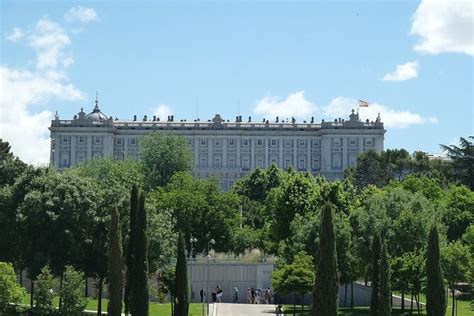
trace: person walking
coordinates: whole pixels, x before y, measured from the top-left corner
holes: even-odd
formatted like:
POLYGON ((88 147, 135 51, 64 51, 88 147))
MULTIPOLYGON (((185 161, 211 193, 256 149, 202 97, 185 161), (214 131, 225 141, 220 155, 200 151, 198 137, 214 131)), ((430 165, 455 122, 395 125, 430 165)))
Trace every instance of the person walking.
POLYGON ((255 304, 256 298, 256 291, 253 287, 251 290, 251 304, 255 304))
POLYGON ((247 288, 246 295, 246 297, 247 301, 245 301, 249 304, 252 304, 252 296, 250 288, 247 288))
POLYGON ((221 286, 217 286, 217 292, 216 290, 217 298, 217 302, 220 303, 222 302, 223 291, 221 286))
POLYGON ((267 289, 265 289, 264 296, 265 304, 270 304, 270 300, 271 294, 270 296, 270 291, 267 287, 267 289))
POLYGON ((235 303, 239 303, 239 292, 237 287, 234 287, 234 291, 233 302, 235 303))

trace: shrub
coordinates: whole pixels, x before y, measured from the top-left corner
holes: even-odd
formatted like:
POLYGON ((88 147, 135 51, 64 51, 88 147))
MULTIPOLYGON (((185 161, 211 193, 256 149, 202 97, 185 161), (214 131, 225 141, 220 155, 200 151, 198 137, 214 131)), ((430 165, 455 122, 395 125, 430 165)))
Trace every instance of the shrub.
POLYGON ((53 302, 54 294, 54 290, 56 287, 56 282, 51 273, 50 267, 46 265, 41 269, 41 273, 37 276, 37 280, 35 282, 35 288, 34 297, 35 305, 34 309, 36 313, 47 315, 53 314, 54 310, 53 302))
POLYGON ((20 303, 25 295, 25 289, 18 285, 16 279, 16 275, 12 264, 4 262, 0 262, 0 311, 5 312, 8 310, 11 303, 16 304, 20 303))
POLYGON ((61 313, 65 315, 80 315, 81 313, 87 305, 87 299, 84 295, 85 278, 83 273, 75 270, 72 266, 67 266, 63 276, 63 284, 62 289, 60 294, 62 299, 61 313))

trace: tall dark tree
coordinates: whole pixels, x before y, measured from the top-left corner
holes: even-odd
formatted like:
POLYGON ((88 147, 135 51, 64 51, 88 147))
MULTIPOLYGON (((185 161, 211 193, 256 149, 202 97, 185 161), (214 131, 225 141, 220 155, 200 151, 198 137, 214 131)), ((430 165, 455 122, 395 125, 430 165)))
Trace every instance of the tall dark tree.
POLYGON ((444 284, 443 276, 440 263, 440 255, 439 236, 437 226, 433 225, 429 234, 427 250, 426 271, 427 275, 426 298, 426 308, 428 316, 441 316, 445 315, 447 303, 446 294, 444 284))
POLYGON ((187 264, 185 250, 185 244, 183 235, 180 231, 178 238, 177 259, 175 272, 174 287, 175 296, 173 301, 174 307, 174 316, 187 316, 189 309, 188 286, 187 268, 187 264))
POLYGON ((125 313, 128 314, 131 310, 131 296, 133 281, 133 277, 132 273, 133 269, 136 234, 136 220, 138 209, 138 204, 139 192, 137 186, 133 186, 131 193, 130 202, 129 237, 127 250, 126 263, 127 267, 126 278, 126 282, 124 300, 125 313))
POLYGON ((466 138, 461 137, 459 141, 459 146, 453 145, 441 145, 442 151, 443 149, 452 160, 454 169, 454 175, 457 179, 459 181, 467 186, 472 190, 474 190, 474 143, 468 139, 474 140, 474 136, 470 136, 466 138))
POLYGON ((145 194, 141 191, 139 194, 138 206, 136 216, 135 231, 135 236, 131 277, 130 309, 133 316, 148 316, 148 270, 147 251, 148 247, 147 232, 147 215, 145 207, 145 194))
POLYGON ((379 232, 373 235, 372 248, 372 270, 371 285, 372 289, 370 311, 370 316, 379 316, 380 296, 380 268, 381 248, 381 244, 379 232))
POLYGON ((109 247, 108 258, 109 272, 108 276, 109 286, 109 294, 108 315, 117 316, 121 316, 122 304, 122 292, 123 288, 122 273, 122 240, 121 235, 119 215, 117 207, 113 207, 111 214, 111 222, 109 230, 109 247))
POLYGON ((387 251, 386 242, 382 241, 381 253, 380 264, 380 281, 379 304, 379 316, 391 316, 391 280, 390 269, 391 271, 389 259, 387 251))
POLYGON ((322 214, 322 220, 320 228, 319 243, 319 256, 317 257, 316 280, 313 295, 313 316, 336 316, 338 309, 338 287, 339 289, 338 279, 336 245, 333 216, 334 218, 333 205, 327 202, 323 207, 322 214))

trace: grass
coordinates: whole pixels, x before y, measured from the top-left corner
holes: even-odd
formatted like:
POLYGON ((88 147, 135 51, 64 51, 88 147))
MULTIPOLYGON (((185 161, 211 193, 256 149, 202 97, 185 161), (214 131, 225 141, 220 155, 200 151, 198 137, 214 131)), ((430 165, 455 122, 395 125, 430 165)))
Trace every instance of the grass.
MULTIPOLYGON (((171 315, 171 307, 170 303, 162 304, 154 303, 150 303, 150 315, 157 315, 162 316, 171 315)), ((351 311, 350 308, 339 308, 339 315, 349 316, 358 315, 362 316, 365 315, 369 315, 369 311, 368 307, 358 307, 351 311)), ((473 311, 469 301, 458 300, 457 316, 473 316, 473 311)), ((197 303, 190 303, 190 309, 189 316, 198 316, 202 315, 202 305, 197 303)), ((295 312, 297 316, 309 316, 310 314, 308 306, 304 306, 304 313, 301 312, 301 305, 296 305, 296 309, 295 312)), ((89 310, 96 311, 98 300, 94 299, 89 299, 86 309, 89 310)), ((404 313, 397 309, 392 311, 392 315, 410 315, 409 306, 407 305, 404 313)), ((284 305, 284 315, 293 315, 293 305, 284 305)), ((452 310, 452 300, 449 300, 446 312, 446 316, 451 316, 452 310)), ((108 300, 104 299, 102 301, 102 311, 107 311, 108 300)), ((28 305, 30 304, 30 296, 28 293, 23 300, 23 304, 28 305)), ((59 298, 55 297, 54 304, 57 308, 59 304, 59 298)), ((424 297, 420 296, 421 302, 425 301, 424 297)), ((423 311, 422 315, 426 315, 426 311, 423 311)), ((415 310, 412 315, 416 314, 415 310)))
MULTIPOLYGON (((154 303, 150 303, 150 307, 149 312, 151 316, 155 315, 164 316, 171 315, 171 304, 169 303, 162 304, 154 303)), ((202 316, 202 304, 194 303, 190 303, 189 316, 202 316)), ((96 311, 98 304, 98 300, 89 298, 86 310, 96 311)), ((23 298, 22 304, 29 306, 30 302, 30 295, 28 294, 23 298)), ((102 311, 105 312, 107 311, 108 300, 102 298, 102 311)), ((54 306, 57 307, 59 306, 59 297, 55 297, 53 301, 54 306)))

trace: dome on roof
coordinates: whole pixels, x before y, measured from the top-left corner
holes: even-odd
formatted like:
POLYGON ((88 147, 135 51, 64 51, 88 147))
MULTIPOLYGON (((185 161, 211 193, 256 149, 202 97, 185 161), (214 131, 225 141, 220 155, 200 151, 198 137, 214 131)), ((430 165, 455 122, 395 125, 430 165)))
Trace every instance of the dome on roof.
POLYGON ((100 111, 98 104, 98 99, 96 99, 95 104, 93 111, 85 116, 85 119, 87 119, 95 121, 106 120, 108 119, 107 115, 100 111))

